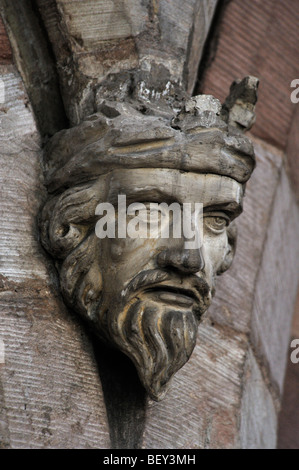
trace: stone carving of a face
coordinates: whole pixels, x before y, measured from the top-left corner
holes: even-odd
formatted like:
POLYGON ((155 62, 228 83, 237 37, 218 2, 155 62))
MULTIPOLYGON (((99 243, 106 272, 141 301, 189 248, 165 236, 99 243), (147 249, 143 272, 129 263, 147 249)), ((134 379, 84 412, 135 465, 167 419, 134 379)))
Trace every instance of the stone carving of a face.
POLYGON ((52 194, 44 208, 41 220, 42 243, 55 259, 60 278, 61 289, 66 302, 88 320, 101 338, 127 355, 135 364, 141 381, 152 398, 161 399, 173 374, 187 362, 195 346, 198 325, 203 314, 210 305, 215 286, 215 276, 227 270, 233 259, 236 233, 233 221, 241 212, 244 186, 254 168, 254 154, 249 140, 237 129, 229 126, 220 116, 220 108, 217 100, 208 98, 199 109, 195 107, 171 121, 163 117, 141 114, 130 105, 106 103, 99 112, 75 128, 56 134, 46 150, 45 172, 49 189, 52 194), (144 204, 148 215, 152 210, 151 203, 176 203, 183 207, 184 203, 203 204, 203 214, 193 222, 202 228, 202 245, 198 248, 189 248, 183 232, 181 237, 121 238, 116 234, 115 238, 99 239, 94 231, 99 217, 95 214, 98 203, 111 203, 117 211, 119 194, 126 196, 127 205, 138 202, 144 204))

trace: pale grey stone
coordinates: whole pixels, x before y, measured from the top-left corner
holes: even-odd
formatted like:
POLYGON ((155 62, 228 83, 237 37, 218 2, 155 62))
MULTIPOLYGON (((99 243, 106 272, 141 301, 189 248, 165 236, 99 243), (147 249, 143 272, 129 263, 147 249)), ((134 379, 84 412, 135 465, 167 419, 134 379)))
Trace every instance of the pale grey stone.
POLYGON ((273 401, 252 351, 249 349, 245 366, 242 400, 240 411, 240 447, 243 449, 275 449, 276 445, 276 438, 277 416, 275 407, 273 401))
POLYGON ((267 230, 267 237, 264 244, 260 267, 256 281, 251 328, 251 338, 260 357, 269 367, 272 380, 274 381, 280 393, 282 393, 283 382, 289 344, 290 330, 298 284, 299 262, 299 246, 298 242, 299 224, 298 208, 286 174, 283 167, 273 203, 273 209, 267 230))

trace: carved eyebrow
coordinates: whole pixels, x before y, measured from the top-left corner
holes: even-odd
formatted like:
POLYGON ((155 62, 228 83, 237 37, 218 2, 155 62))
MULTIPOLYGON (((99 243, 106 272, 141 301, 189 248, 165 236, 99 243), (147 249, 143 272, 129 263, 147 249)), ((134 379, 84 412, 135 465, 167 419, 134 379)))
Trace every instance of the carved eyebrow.
POLYGON ((230 218, 232 220, 241 214, 243 210, 242 204, 235 201, 229 201, 229 202, 217 204, 211 204, 203 207, 203 213, 216 212, 225 212, 230 218))
POLYGON ((174 202, 181 204, 181 202, 172 194, 160 190, 156 191, 150 190, 148 192, 146 191, 137 192, 134 194, 127 194, 127 202, 130 203, 137 200, 138 198, 138 202, 151 202, 160 203, 164 202, 168 204, 170 204, 174 202))
MULTIPOLYGON (((159 203, 164 202, 168 204, 175 202, 181 203, 180 202, 175 195, 164 190, 159 188, 150 187, 148 188, 135 188, 131 191, 127 191, 123 193, 126 197, 127 204, 129 204, 136 201, 141 202, 154 202, 159 203)), ((113 204, 117 204, 117 197, 119 193, 115 192, 112 196, 110 202, 113 204)))

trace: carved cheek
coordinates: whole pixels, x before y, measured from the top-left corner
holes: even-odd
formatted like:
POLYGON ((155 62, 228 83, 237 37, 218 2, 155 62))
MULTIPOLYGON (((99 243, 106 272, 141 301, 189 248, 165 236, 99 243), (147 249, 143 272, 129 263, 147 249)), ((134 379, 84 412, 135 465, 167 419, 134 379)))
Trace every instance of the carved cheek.
POLYGON ((98 301, 102 293, 102 274, 99 269, 97 263, 94 263, 84 278, 80 287, 79 298, 88 313, 90 306, 96 301, 98 301))
POLYGON ((109 245, 109 253, 113 262, 117 262, 117 263, 122 260, 125 256, 128 249, 127 244, 127 240, 125 239, 120 239, 116 238, 118 239, 111 239, 106 241, 109 245))
POLYGON ((215 235, 209 233, 205 233, 203 239, 204 255, 206 267, 207 270, 212 277, 214 277, 222 264, 226 255, 228 247, 228 240, 226 230, 223 233, 215 235))
POLYGON ((154 257, 156 253, 159 240, 148 239, 138 239, 140 238, 132 239, 128 237, 123 239, 119 238, 102 240, 103 246, 102 251, 107 261, 107 266, 111 267, 111 263, 115 268, 115 272, 121 271, 123 266, 125 266, 125 270, 128 274, 132 272, 134 274, 147 267, 152 267, 154 257))

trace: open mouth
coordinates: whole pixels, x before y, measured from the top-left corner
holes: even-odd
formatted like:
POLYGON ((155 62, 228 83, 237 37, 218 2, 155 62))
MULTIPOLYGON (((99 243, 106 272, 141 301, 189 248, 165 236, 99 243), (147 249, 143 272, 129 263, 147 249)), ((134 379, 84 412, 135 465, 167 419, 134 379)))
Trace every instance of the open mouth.
POLYGON ((195 302, 198 303, 200 299, 192 290, 186 289, 179 287, 170 286, 164 285, 158 285, 160 286, 153 287, 145 291, 146 293, 150 293, 159 298, 159 300, 185 306, 192 306, 195 302))

